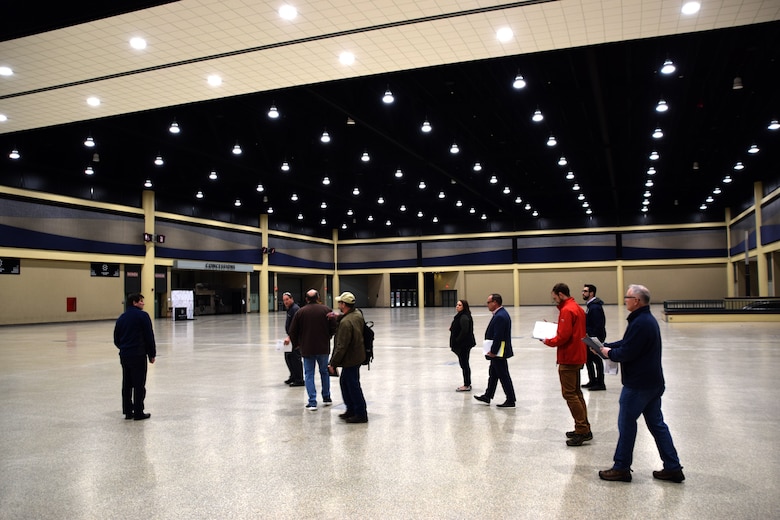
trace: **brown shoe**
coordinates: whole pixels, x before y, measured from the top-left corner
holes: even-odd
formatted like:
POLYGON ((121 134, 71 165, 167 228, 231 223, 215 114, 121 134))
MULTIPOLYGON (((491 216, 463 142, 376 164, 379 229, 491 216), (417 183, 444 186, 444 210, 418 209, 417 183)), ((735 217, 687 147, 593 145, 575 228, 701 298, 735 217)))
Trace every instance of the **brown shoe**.
POLYGON ((630 469, 622 470, 613 468, 611 469, 599 471, 599 476, 602 480, 613 481, 631 482, 632 478, 630 469))
POLYGON ((664 469, 659 471, 653 471, 653 477, 660 480, 671 481, 677 483, 681 483, 685 478, 682 469, 676 470, 668 470, 664 469))

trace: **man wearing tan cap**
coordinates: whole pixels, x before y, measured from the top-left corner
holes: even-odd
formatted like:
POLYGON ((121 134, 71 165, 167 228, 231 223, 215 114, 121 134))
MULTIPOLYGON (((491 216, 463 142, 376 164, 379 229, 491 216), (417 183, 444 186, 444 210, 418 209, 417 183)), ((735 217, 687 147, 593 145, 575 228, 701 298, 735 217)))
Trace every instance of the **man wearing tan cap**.
POLYGON ((333 354, 329 363, 329 370, 333 371, 333 367, 342 367, 340 378, 340 387, 347 412, 338 415, 348 423, 368 423, 366 403, 360 383, 360 368, 365 359, 365 352, 363 338, 364 319, 360 310, 355 308, 355 295, 350 292, 344 292, 335 299, 342 315, 335 334, 333 354))

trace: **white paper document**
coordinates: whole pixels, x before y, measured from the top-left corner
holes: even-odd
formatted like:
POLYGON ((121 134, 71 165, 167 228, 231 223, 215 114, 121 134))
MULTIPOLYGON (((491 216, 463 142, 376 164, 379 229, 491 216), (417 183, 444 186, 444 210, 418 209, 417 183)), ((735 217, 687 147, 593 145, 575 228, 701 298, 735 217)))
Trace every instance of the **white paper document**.
POLYGON ((483 354, 487 355, 491 350, 493 344, 493 340, 487 339, 483 341, 483 354))
POLYGON ((536 339, 547 339, 554 338, 557 334, 557 323, 552 322, 540 321, 536 321, 534 327, 532 334, 532 337, 536 339))

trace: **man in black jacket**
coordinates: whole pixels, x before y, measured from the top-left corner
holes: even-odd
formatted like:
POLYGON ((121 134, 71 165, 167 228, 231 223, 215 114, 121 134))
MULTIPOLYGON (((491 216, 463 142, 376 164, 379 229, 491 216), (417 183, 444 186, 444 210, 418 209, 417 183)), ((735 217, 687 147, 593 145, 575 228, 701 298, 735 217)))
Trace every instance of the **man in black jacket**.
POLYGON ((147 373, 147 356, 150 363, 154 363, 156 355, 156 346, 151 319, 144 310, 144 296, 138 293, 134 293, 127 296, 128 308, 116 321, 114 333, 114 344, 118 348, 123 375, 122 386, 122 405, 125 419, 144 420, 150 417, 150 413, 144 413, 145 386, 147 373))
MULTIPOLYGON (((589 284, 585 284, 582 291, 582 297, 586 304, 586 332, 589 337, 596 337, 602 342, 604 342, 606 335, 605 323, 606 323, 602 300, 596 296, 597 289, 595 285, 589 284)), ((602 359, 596 354, 587 348, 587 360, 586 365, 589 379, 588 383, 581 385, 591 391, 606 390, 604 379, 604 365, 602 359)))

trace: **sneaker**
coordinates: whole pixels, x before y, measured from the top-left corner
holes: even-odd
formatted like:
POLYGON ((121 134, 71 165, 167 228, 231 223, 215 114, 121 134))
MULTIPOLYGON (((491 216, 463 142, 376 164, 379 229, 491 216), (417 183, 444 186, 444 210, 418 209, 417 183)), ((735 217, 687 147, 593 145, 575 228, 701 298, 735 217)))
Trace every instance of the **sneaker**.
MULTIPOLYGON (((584 440, 588 441, 593 439, 592 431, 591 433, 590 430, 588 433, 584 434, 585 438, 584 440)), ((565 434, 567 438, 571 438, 575 436, 577 432, 573 431, 569 431, 565 434)))
POLYGON ((613 468, 611 469, 599 471, 599 476, 602 480, 613 481, 631 482, 632 478, 630 469, 622 470, 613 468))
POLYGON ((331 406, 332 404, 332 399, 329 397, 324 397, 323 400, 323 405, 326 406, 331 406))
POLYGON ((317 405, 315 404, 307 404, 305 407, 306 410, 312 411, 316 411, 317 409, 317 405))
POLYGON ((677 483, 681 483, 685 478, 681 468, 678 470, 668 470, 664 469, 659 471, 653 471, 653 477, 657 479, 662 480, 671 481, 677 483))
POLYGON ((586 434, 575 434, 571 437, 566 440, 567 446, 581 446, 585 442, 592 439, 592 433, 586 434))

